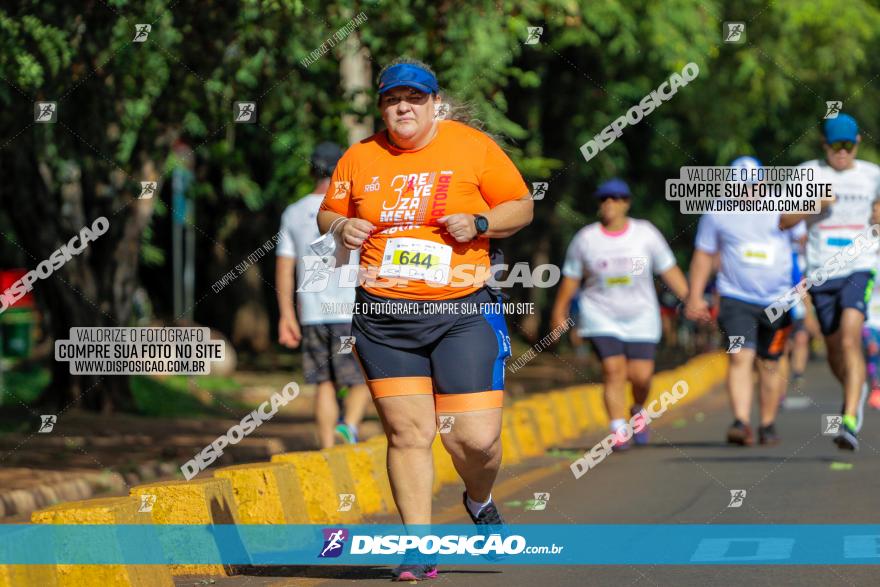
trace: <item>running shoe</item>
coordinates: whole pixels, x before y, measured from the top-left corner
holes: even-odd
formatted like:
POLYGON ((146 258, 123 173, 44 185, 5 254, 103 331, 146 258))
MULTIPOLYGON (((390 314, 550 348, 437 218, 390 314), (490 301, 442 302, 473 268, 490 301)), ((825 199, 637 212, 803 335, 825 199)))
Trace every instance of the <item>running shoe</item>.
POLYGON ((868 403, 870 407, 876 410, 880 410, 880 386, 873 388, 869 397, 868 403))
POLYGON ((470 518, 475 525, 501 525, 505 524, 503 519, 495 504, 494 500, 491 500, 485 507, 484 506, 477 517, 473 515, 467 505, 467 493, 466 490, 463 494, 463 504, 470 518))
MULTIPOLYGON (((509 532, 505 526, 504 520, 492 499, 480 512, 476 517, 471 512, 467 504, 467 492, 465 491, 462 498, 465 509, 474 524, 478 526, 494 526, 494 528, 488 528, 486 532, 480 532, 485 535, 499 534, 504 538, 509 537, 509 532)), ((498 560, 505 557, 505 555, 489 554, 484 554, 483 557, 489 560, 498 560)))
POLYGON ((739 420, 735 420, 727 432, 727 443, 745 446, 751 446, 754 441, 751 427, 739 420))
POLYGON ((621 452, 629 450, 632 446, 632 441, 630 440, 624 441, 615 435, 614 443, 612 446, 612 450, 615 452, 621 452))
POLYGON ((334 431, 343 439, 346 444, 354 444, 358 442, 358 438, 357 433, 355 428, 345 423, 338 423, 334 431))
POLYGON ((839 449, 844 450, 857 451, 859 445, 857 437, 856 423, 854 417, 844 415, 838 433, 834 440, 839 449))
MULTIPOLYGON (((857 405, 857 411, 853 426, 856 433, 860 432, 864 418, 864 407, 870 394, 870 387, 866 381, 862 386, 857 405)), ((841 416, 845 414, 846 405, 844 401, 841 405, 840 412, 841 416)))
POLYGON ((393 581, 419 581, 438 577, 438 568, 434 565, 402 564, 392 570, 393 581))
MULTIPOLYGON (((648 444, 650 439, 650 434, 648 425, 647 424, 638 432, 634 432, 632 439, 633 443, 637 446, 643 446, 648 444)), ((632 406, 631 411, 631 417, 636 415, 642 410, 636 406, 632 406)))
POLYGON ((775 428, 775 423, 771 423, 766 426, 761 426, 759 429, 759 444, 771 446, 778 445, 781 441, 781 440, 775 428))

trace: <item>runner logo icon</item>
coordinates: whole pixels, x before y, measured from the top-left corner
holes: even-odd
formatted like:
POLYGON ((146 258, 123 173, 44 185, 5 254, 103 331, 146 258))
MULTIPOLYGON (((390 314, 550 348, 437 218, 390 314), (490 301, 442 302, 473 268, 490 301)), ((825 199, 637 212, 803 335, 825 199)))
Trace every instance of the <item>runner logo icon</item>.
POLYGON ((152 512, 153 507, 155 504, 157 496, 153 494, 141 494, 141 503, 139 507, 138 512, 152 512))
POLYGON ((842 421, 842 415, 822 415, 823 420, 822 435, 834 435, 838 434, 842 421))
POLYGON ((355 494, 338 494, 339 500, 339 506, 337 511, 344 512, 351 511, 353 505, 355 500, 355 494))
POLYGON ((336 354, 350 354, 356 341, 356 336, 340 336, 340 347, 336 354))
POLYGON ((729 336, 729 345, 727 353, 731 354, 735 354, 739 352, 743 346, 745 341, 745 336, 729 336))
POLYGON ((443 416, 440 418, 440 422, 439 433, 447 433, 451 431, 455 420, 455 416, 443 416))
POLYGON ((549 182, 532 182, 532 200, 542 200, 544 197, 549 186, 549 182))
POLYGON ((157 189, 157 182, 153 181, 141 181, 141 192, 137 199, 148 199, 152 198, 155 193, 157 189))
POLYGON ((318 556, 320 558, 333 558, 338 557, 342 554, 344 545, 349 536, 348 530, 344 529, 323 529, 324 541, 322 549, 318 556))
POLYGON ((151 24, 135 24, 136 32, 135 36, 131 41, 141 43, 146 41, 151 30, 151 24))
POLYGON ((737 508, 741 507, 744 500, 746 496, 747 492, 746 490, 730 490, 730 502, 727 507, 730 508, 737 508))
POLYGON ((741 22, 724 22, 724 28, 725 32, 724 41, 726 43, 738 43, 743 41, 743 35, 745 32, 745 23, 741 22))
POLYGON ((543 27, 528 27, 528 36, 524 44, 531 45, 539 43, 541 36, 543 32, 543 27))
POLYGON ((54 415, 41 415, 41 425, 39 429, 38 428, 38 433, 50 433, 53 429, 58 417, 54 415))
POLYGON ((632 275, 637 276, 642 275, 647 266, 648 262, 648 257, 641 256, 637 256, 632 258, 632 275))
POLYGON ((332 199, 344 199, 348 194, 349 190, 350 182, 346 181, 335 181, 334 186, 335 190, 332 199))
POLYGON ((34 110, 35 112, 35 122, 44 123, 55 123, 57 119, 57 102, 36 102, 34 110))
POLYGON ((234 102, 234 115, 235 113, 234 122, 237 123, 244 123, 253 124, 257 122, 256 113, 256 104, 253 102, 234 102))
POLYGON ((842 108, 842 101, 826 101, 826 113, 824 117, 826 119, 832 119, 837 118, 842 108))
POLYGON ((545 510, 547 503, 549 500, 549 493, 537 492, 539 493, 534 493, 534 499, 527 502, 525 509, 528 511, 538 511, 545 510))

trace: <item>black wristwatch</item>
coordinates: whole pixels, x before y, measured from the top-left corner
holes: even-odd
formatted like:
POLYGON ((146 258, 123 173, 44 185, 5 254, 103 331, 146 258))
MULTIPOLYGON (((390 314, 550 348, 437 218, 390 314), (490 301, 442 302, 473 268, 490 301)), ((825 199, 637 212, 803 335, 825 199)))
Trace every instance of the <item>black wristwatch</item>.
POLYGON ((478 235, 483 235, 489 228, 489 223, 488 219, 484 216, 480 215, 474 215, 474 224, 478 235))

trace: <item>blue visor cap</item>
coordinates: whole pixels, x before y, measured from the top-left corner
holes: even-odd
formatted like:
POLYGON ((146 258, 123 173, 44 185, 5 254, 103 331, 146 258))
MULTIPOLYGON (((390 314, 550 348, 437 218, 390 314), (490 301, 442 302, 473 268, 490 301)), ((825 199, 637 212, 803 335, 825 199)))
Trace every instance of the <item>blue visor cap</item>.
POLYGON ((381 94, 391 89, 402 86, 411 87, 426 93, 435 94, 439 92, 439 86, 436 77, 431 73, 425 69, 414 64, 402 63, 390 67, 380 76, 378 92, 381 94))
POLYGON ((823 133, 828 144, 838 141, 851 141, 855 142, 859 133, 856 121, 853 117, 847 114, 841 113, 835 118, 825 120, 823 129, 823 133))
POLYGON ((630 190, 626 182, 618 178, 614 178, 601 184, 594 194, 595 198, 600 199, 605 197, 609 197, 617 199, 630 198, 631 194, 630 190))

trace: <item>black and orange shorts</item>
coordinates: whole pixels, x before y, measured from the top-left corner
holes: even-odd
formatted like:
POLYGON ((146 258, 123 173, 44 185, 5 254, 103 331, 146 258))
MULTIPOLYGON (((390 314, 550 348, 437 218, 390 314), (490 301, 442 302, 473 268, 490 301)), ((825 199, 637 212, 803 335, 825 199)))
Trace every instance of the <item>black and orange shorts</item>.
POLYGON ((510 356, 510 340, 502 309, 500 296, 485 288, 458 299, 438 301, 420 301, 380 297, 358 288, 351 332, 355 339, 354 347, 374 399, 396 396, 417 395, 433 395, 437 413, 467 412, 501 407, 503 402, 505 360, 510 356))
POLYGON ((755 350, 758 357, 770 360, 778 360, 783 353, 788 335, 791 329, 791 317, 789 311, 772 323, 764 310, 764 305, 749 303, 729 297, 721 297, 718 324, 726 337, 743 336, 742 347, 749 348, 755 350))

